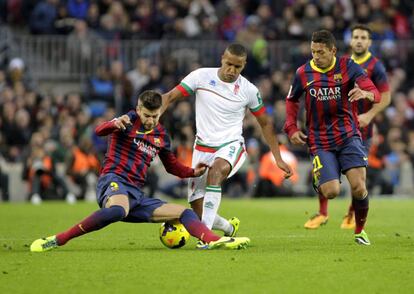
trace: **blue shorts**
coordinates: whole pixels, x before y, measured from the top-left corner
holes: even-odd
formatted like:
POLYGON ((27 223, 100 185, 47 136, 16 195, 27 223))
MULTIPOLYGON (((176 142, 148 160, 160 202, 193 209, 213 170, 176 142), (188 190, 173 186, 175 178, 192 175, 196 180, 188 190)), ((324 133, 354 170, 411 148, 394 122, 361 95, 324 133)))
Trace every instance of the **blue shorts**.
POLYGON ((365 148, 367 156, 368 156, 370 148, 372 143, 372 139, 370 138, 368 139, 366 139, 362 141, 363 145, 365 148))
POLYGON ((321 185, 329 181, 337 179, 340 180, 341 174, 352 168, 362 167, 366 167, 368 162, 366 147, 363 145, 362 140, 358 137, 351 137, 346 140, 344 144, 340 146, 335 150, 328 151, 324 150, 318 150, 310 156, 313 164, 313 185, 316 189, 321 185))
POLYGON ((146 197, 144 193, 138 188, 117 175, 112 173, 108 173, 99 178, 97 184, 97 201, 100 207, 103 208, 110 197, 114 195, 122 194, 128 196, 130 209, 128 215, 122 220, 125 222, 132 222, 136 223, 147 222, 151 222, 151 218, 155 209, 167 203, 159 199, 146 197))

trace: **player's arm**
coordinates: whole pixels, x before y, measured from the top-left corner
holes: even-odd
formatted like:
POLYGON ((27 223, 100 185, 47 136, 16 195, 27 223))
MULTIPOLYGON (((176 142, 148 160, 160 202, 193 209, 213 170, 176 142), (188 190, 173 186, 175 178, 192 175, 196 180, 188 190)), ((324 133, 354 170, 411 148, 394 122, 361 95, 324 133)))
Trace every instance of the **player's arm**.
POLYGON ((286 100, 286 119, 284 127, 284 131, 288 136, 291 142, 296 145, 305 145, 306 143, 307 136, 298 128, 297 123, 297 119, 299 108, 299 99, 302 95, 304 91, 302 84, 300 76, 300 72, 303 69, 299 68, 296 73, 292 84, 287 95, 286 100))
POLYGON ((171 151, 167 150, 163 150, 158 154, 167 172, 181 178, 198 177, 205 173, 208 167, 205 163, 200 163, 194 168, 189 167, 184 165, 179 162, 175 155, 171 151))
POLYGON ((366 76, 360 76, 362 77, 358 78, 353 89, 350 90, 348 94, 350 103, 351 102, 356 101, 362 99, 367 99, 372 102, 375 103, 379 103, 381 99, 381 95, 379 94, 378 90, 370 79, 366 76))
POLYGON ((125 130, 128 126, 132 124, 130 118, 127 114, 126 114, 116 118, 112 119, 111 121, 107 121, 100 124, 95 128, 95 131, 96 135, 101 136, 106 136, 112 133, 117 131, 121 131, 125 130))
POLYGON ((350 59, 348 60, 347 66, 347 70, 349 74, 351 81, 354 81, 355 87, 348 92, 349 101, 352 102, 362 99, 367 99, 374 103, 379 103, 381 98, 378 90, 375 86, 373 82, 369 79, 367 75, 362 68, 362 67, 350 59))
POLYGON ((380 93, 381 97, 380 102, 373 105, 371 109, 367 112, 359 115, 358 119, 360 127, 364 127, 368 125, 377 114, 381 112, 390 104, 391 100, 391 95, 387 77, 385 67, 379 60, 375 65, 371 79, 377 88, 380 93))
POLYGON ((170 91, 169 92, 162 95, 162 103, 161 114, 163 114, 171 103, 175 102, 176 100, 184 97, 188 97, 194 94, 194 90, 196 89, 197 82, 199 78, 198 76, 199 72, 199 70, 195 70, 187 75, 180 83, 179 85, 178 85, 170 91))
POLYGON ((370 124, 372 120, 377 114, 381 112, 390 104, 391 100, 391 96, 390 91, 386 91, 388 92, 383 92, 379 95, 381 95, 381 100, 379 103, 375 103, 369 111, 358 116, 359 125, 361 128, 365 127, 370 124))
POLYGON ((289 165, 284 162, 281 156, 279 145, 277 138, 276 133, 273 127, 273 125, 268 115, 263 113, 255 116, 258 122, 261 127, 263 135, 266 141, 269 146, 277 164, 277 166, 285 172, 285 178, 292 176, 292 171, 289 165))
POLYGON ((178 85, 170 91, 162 95, 162 103, 161 114, 163 114, 170 104, 174 102, 178 99, 189 96, 190 95, 185 95, 186 93, 182 91, 181 86, 182 85, 178 85))

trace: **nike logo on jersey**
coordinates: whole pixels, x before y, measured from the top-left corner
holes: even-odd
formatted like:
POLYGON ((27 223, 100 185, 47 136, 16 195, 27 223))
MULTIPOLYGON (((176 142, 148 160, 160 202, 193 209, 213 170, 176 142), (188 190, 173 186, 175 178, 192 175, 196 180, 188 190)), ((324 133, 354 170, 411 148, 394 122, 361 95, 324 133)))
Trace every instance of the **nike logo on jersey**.
POLYGON ((368 161, 368 158, 367 157, 363 157, 364 162, 365 161, 368 161))
POLYGON ((306 87, 307 87, 314 83, 314 80, 311 81, 306 83, 306 87))

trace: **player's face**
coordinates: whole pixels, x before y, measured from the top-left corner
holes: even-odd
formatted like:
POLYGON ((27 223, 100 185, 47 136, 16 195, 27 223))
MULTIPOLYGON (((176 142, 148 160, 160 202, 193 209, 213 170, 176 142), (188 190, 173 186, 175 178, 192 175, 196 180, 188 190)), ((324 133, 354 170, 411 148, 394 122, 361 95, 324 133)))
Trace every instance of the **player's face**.
POLYGON ((226 50, 222 56, 221 64, 222 64, 220 69, 219 72, 219 76, 222 81, 227 82, 233 82, 237 79, 241 72, 244 68, 246 63, 246 56, 240 56, 234 55, 230 53, 226 50))
POLYGON ((367 52, 372 43, 371 39, 370 39, 368 31, 363 30, 359 29, 355 29, 352 33, 351 43, 350 44, 352 51, 353 54, 362 56, 363 55, 367 52))
POLYGON ((144 107, 145 106, 138 105, 137 110, 136 108, 137 113, 140 118, 141 121, 144 126, 145 130, 150 130, 154 128, 158 123, 161 113, 161 108, 160 108, 156 110, 150 110, 144 107))
POLYGON ((334 45, 332 48, 328 48, 326 44, 322 43, 317 43, 311 42, 311 51, 313 60, 316 66, 322 69, 329 67, 332 63, 334 57, 336 53, 336 48, 334 45))

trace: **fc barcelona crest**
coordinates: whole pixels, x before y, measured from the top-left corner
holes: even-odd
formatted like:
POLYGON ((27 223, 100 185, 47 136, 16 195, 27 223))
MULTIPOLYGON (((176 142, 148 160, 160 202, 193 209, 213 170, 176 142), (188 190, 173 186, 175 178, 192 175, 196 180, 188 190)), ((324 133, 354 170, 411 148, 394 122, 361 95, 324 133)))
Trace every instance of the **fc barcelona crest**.
POLYGON ((337 83, 341 83, 342 81, 342 74, 340 73, 338 74, 334 74, 334 81, 337 83))
POLYGON ((161 143, 161 142, 160 138, 154 138, 154 144, 159 147, 161 143))

